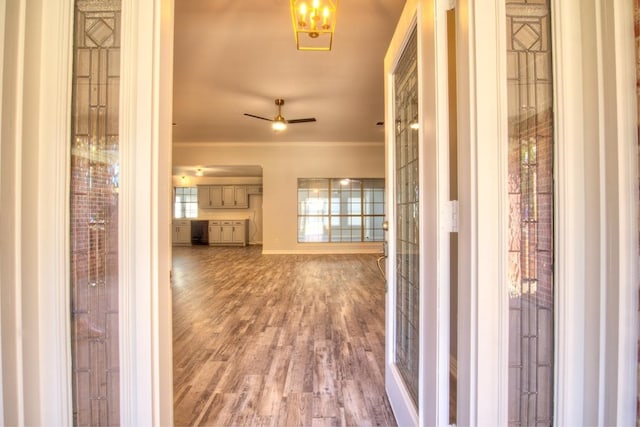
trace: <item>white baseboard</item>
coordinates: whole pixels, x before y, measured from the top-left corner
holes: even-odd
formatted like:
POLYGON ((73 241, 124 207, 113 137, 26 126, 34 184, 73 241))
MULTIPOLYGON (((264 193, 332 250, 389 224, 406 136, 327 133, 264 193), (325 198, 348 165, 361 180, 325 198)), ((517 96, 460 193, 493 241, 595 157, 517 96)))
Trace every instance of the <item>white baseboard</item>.
POLYGON ((378 254, 378 255, 382 254, 381 248, 342 248, 330 247, 326 249, 320 249, 316 248, 310 249, 295 249, 273 250, 263 250, 262 254, 268 255, 291 254, 378 254))

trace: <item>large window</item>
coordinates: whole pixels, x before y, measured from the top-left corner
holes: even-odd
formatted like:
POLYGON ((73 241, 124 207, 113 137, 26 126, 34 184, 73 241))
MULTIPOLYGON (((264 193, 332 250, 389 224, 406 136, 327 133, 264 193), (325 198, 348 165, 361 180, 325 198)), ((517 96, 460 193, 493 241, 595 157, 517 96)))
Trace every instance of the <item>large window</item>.
POLYGON ((197 187, 175 187, 174 198, 174 218, 196 218, 198 205, 197 196, 197 187))
POLYGON ((384 179, 349 179, 327 178, 300 178, 298 182, 298 242, 357 242, 384 241, 384 232, 382 226, 384 219, 384 179))

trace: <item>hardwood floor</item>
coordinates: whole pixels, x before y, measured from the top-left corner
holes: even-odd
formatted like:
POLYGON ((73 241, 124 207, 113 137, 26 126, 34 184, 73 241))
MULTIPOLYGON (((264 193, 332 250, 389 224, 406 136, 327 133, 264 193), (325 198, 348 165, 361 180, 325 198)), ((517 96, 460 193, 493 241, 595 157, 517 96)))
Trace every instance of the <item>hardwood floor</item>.
POLYGON ((375 255, 261 255, 261 247, 229 248, 173 247, 174 420, 176 426, 284 426, 395 425, 395 420, 384 390, 384 283, 377 269, 375 255))

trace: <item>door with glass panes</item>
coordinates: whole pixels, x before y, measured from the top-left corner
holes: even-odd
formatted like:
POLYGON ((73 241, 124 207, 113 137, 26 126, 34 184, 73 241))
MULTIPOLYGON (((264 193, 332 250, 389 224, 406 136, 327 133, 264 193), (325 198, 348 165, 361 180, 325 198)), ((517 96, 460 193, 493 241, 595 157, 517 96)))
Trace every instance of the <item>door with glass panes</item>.
POLYGON ((413 0, 406 4, 385 58, 385 125, 387 161, 387 194, 388 248, 387 275, 388 285, 386 311, 386 357, 385 382, 388 396, 399 425, 435 425, 448 424, 449 364, 449 229, 442 226, 449 202, 449 184, 447 103, 440 101, 447 96, 446 77, 442 86, 437 78, 447 74, 446 57, 435 56, 436 48, 446 48, 446 28, 439 23, 447 14, 442 2, 413 0), (445 37, 436 36, 436 32, 443 32, 445 37))

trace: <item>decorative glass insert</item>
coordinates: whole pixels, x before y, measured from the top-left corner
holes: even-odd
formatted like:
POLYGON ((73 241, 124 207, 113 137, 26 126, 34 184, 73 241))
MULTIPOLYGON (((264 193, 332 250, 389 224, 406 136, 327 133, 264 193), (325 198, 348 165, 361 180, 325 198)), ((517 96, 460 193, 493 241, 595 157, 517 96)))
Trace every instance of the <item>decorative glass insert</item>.
POLYGON ((414 404, 418 407, 419 349, 419 306, 420 286, 419 263, 420 256, 419 245, 419 176, 418 153, 418 82, 417 59, 417 32, 415 28, 394 72, 395 161, 396 261, 396 303, 395 312, 396 326, 395 349, 395 362, 414 404))
POLYGON ((118 234, 119 140, 118 131, 120 32, 120 0, 76 0, 75 9, 72 125, 71 148, 70 218, 71 222, 70 248, 71 252, 71 315, 73 422, 75 426, 116 426, 120 424, 118 316, 118 234))
POLYGON ((174 218, 197 218, 198 210, 197 187, 174 187, 174 218))
POLYGON ((509 425, 553 425, 554 318, 553 235, 553 101, 552 58, 550 28, 550 0, 506 0, 507 64, 509 120, 508 125, 509 144, 508 179, 509 203, 509 332, 508 415, 509 425))
POLYGON ((353 242, 384 241, 384 232, 382 226, 384 219, 384 179, 376 179, 300 178, 298 182, 298 242, 353 242))

